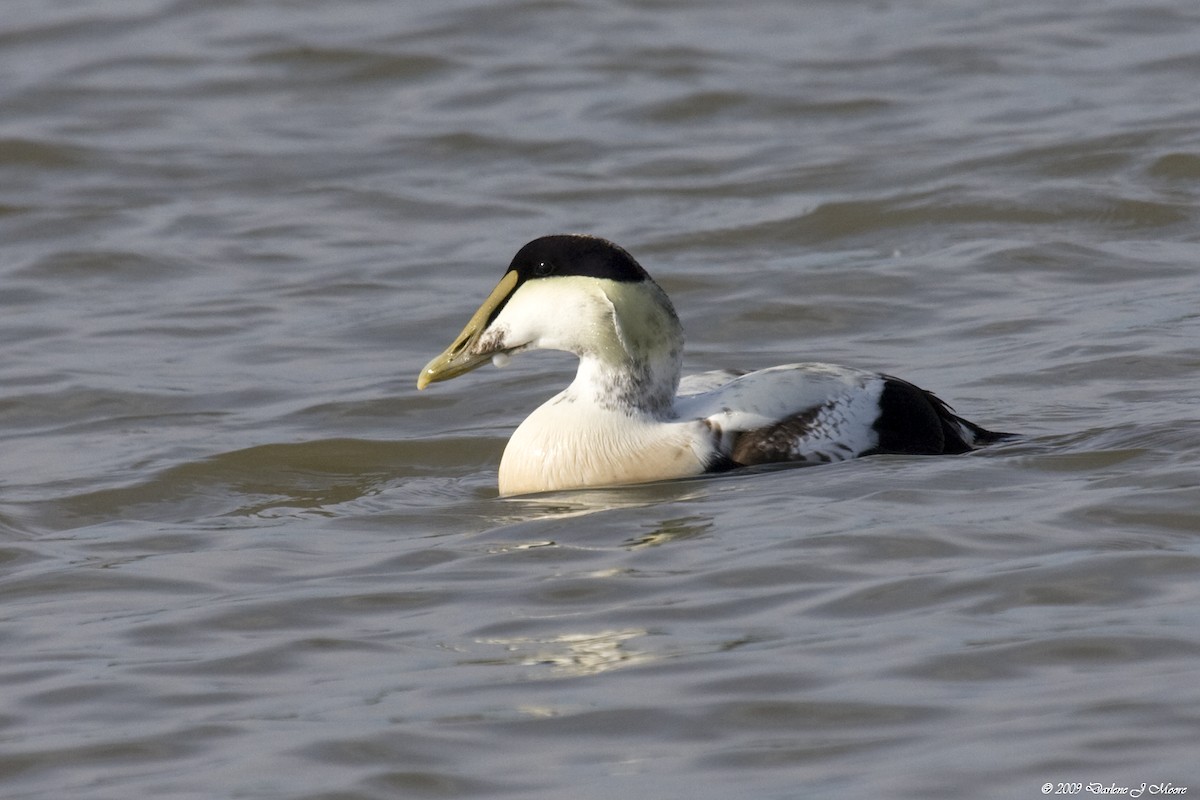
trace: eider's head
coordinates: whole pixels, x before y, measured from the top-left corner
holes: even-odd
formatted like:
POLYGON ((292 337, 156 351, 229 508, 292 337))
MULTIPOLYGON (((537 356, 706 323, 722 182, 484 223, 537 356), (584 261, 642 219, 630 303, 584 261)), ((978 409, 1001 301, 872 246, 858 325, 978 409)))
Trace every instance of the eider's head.
POLYGON ((670 300, 630 254, 618 246, 601 238, 579 235, 553 235, 536 239, 519 250, 500 282, 449 348, 426 364, 417 381, 418 388, 464 374, 495 358, 533 349, 563 350, 611 369, 633 373, 654 373, 655 383, 668 382, 674 392, 683 335, 670 300))

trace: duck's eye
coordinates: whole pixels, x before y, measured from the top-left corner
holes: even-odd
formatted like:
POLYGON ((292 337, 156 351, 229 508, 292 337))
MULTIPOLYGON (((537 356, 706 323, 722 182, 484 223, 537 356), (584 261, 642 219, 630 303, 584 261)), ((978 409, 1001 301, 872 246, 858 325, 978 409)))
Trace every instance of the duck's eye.
POLYGON ((534 265, 533 272, 534 277, 540 278, 549 276, 554 272, 555 268, 553 263, 546 261, 539 261, 534 265))

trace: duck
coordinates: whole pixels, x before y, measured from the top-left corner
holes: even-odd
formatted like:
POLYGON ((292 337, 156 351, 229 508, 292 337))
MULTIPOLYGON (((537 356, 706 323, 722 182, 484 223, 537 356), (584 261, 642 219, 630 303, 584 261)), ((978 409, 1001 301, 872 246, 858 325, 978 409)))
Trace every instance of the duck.
POLYGON ((581 233, 540 236, 519 249, 501 279, 450 345, 420 370, 416 388, 455 378, 490 362, 503 367, 512 356, 536 349, 565 351, 579 358, 577 373, 569 385, 532 412, 511 434, 497 470, 500 496, 645 483, 774 464, 821 464, 880 454, 927 455, 962 454, 1013 436, 987 430, 961 417, 934 394, 888 374, 824 363, 794 363, 752 371, 719 370, 681 378, 684 338, 682 326, 670 298, 628 251, 606 239, 581 233))

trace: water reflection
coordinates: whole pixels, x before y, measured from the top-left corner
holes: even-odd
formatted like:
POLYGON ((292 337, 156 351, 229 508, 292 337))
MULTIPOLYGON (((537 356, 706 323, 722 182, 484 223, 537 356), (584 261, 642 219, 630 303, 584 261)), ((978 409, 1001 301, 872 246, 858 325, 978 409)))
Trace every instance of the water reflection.
POLYGON ((612 670, 647 663, 662 657, 630 645, 636 640, 649 634, 645 629, 618 629, 587 633, 569 633, 546 637, 492 638, 476 640, 481 644, 502 646, 510 655, 502 659, 463 662, 529 666, 549 666, 556 677, 593 675, 612 670))
POLYGON ((697 515, 680 518, 664 520, 657 524, 655 529, 632 539, 626 540, 625 545, 634 548, 653 547, 694 538, 707 534, 712 530, 714 524, 712 518, 697 515))
POLYGON ((496 525, 483 535, 505 537, 503 548, 557 546, 560 541, 569 541, 571 547, 588 546, 579 534, 587 531, 605 531, 600 548, 611 548, 618 540, 622 548, 635 549, 650 547, 701 537, 713 528, 713 517, 694 506, 708 500, 712 492, 701 481, 687 480, 648 485, 500 499, 506 512, 495 518, 496 525), (676 505, 685 507, 692 513, 663 517, 662 508, 676 505), (587 527, 574 525, 587 519, 587 527), (645 514, 638 513, 643 509, 655 511, 645 514))

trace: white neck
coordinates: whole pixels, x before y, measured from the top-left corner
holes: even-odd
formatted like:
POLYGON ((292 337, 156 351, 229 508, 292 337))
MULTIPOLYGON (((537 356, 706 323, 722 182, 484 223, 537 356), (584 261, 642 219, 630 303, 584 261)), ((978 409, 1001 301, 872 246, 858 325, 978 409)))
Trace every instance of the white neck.
POLYGON ((670 417, 680 377, 684 339, 682 329, 667 297, 657 285, 652 283, 634 285, 611 283, 604 288, 610 306, 611 333, 604 347, 580 353, 580 365, 575 379, 568 390, 580 399, 589 394, 597 406, 632 414, 647 414, 657 418, 670 417))
POLYGON ((600 358, 588 356, 581 357, 575 378, 562 395, 564 401, 578 405, 580 413, 586 413, 591 408, 634 416, 644 415, 656 419, 670 418, 680 375, 680 360, 677 353, 659 351, 630 357, 625 352, 622 359, 600 358))

